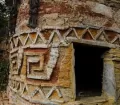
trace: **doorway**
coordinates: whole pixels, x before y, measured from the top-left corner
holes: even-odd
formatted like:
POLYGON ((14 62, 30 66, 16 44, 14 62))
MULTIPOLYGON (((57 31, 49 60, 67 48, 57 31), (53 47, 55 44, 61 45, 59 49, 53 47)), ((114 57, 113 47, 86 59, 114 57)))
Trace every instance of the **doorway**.
POLYGON ((74 48, 75 52, 74 51, 75 61, 75 71, 76 87, 76 98, 85 97, 97 96, 101 96, 102 91, 102 87, 103 71, 103 60, 102 56, 109 48, 93 46, 85 45, 77 43, 75 43, 73 44, 74 48))

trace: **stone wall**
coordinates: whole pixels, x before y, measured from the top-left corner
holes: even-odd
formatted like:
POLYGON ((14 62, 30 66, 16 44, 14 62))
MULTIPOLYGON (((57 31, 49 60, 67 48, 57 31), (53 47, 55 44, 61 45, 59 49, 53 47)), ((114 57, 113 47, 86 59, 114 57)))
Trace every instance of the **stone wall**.
POLYGON ((119 103, 119 71, 119 67, 118 63, 119 59, 120 35, 119 12, 119 8, 115 5, 119 4, 114 2, 115 6, 110 5, 109 1, 104 1, 102 0, 98 2, 93 1, 79 0, 41 0, 40 3, 39 13, 38 20, 38 25, 36 29, 31 29, 27 26, 29 18, 29 7, 28 0, 23 0, 20 6, 17 21, 16 33, 10 40, 10 64, 9 89, 9 98, 11 104, 20 105, 73 105, 111 105, 119 103), (112 49, 106 53, 105 58, 105 63, 111 65, 107 67, 108 74, 107 75, 105 71, 105 76, 103 86, 104 86, 102 94, 100 97, 94 97, 76 101, 75 81, 74 64, 74 53, 73 42, 78 42, 76 43, 105 47, 112 49), (113 78, 106 78, 111 71, 116 73, 112 73, 113 78), (106 86, 108 89, 111 85, 110 90, 113 89, 112 92, 106 89, 106 86), (109 68, 110 66, 114 67, 109 72, 109 68), (117 96, 117 102, 116 99, 116 94, 117 96), (114 80, 115 77, 116 83, 114 80), (117 93, 115 92, 117 89, 117 93))
POLYGON ((6 92, 0 92, 0 105, 10 105, 9 102, 8 96, 7 96, 6 92))
MULTIPOLYGON (((54 0, 56 1, 48 0, 41 0, 40 4, 39 13, 38 26, 40 29, 53 28, 65 29, 65 28, 78 26, 82 24, 86 25, 104 27, 108 27, 116 29, 120 30, 119 29, 120 25, 119 16, 119 6, 116 6, 117 5, 119 4, 119 0, 118 2, 103 0, 99 1, 95 0, 88 1, 84 0, 81 1, 77 0, 70 0, 72 1, 66 0, 54 0), (110 6, 111 2, 113 4, 116 4, 114 7, 110 6), (93 2, 93 1, 97 1, 98 2, 93 2)), ((30 30, 27 26, 27 25, 29 18, 29 9, 28 0, 23 0, 23 1, 19 9, 19 12, 17 22, 16 32, 22 32, 30 30)))
MULTIPOLYGON (((65 29, 65 28, 78 26, 82 24, 94 26, 105 26, 118 29, 116 28, 119 28, 115 25, 118 25, 115 23, 113 15, 115 11, 111 10, 113 9, 109 7, 102 4, 97 3, 95 2, 87 1, 71 0, 73 1, 66 0, 64 1, 60 0, 50 1, 52 0, 46 1, 47 0, 42 0, 40 4, 39 12, 39 16, 38 27, 41 29, 52 28, 56 28, 65 29)), ((28 26, 27 28, 27 23, 29 19, 29 9, 28 0, 24 0, 19 9, 18 19, 17 24, 16 31, 17 33, 23 31, 29 30, 28 26)))
MULTIPOLYGON (((10 69, 10 79, 9 84, 10 92, 9 98, 11 103, 13 103, 17 105, 20 104, 24 105, 25 104, 35 104, 40 103, 38 104, 55 105, 60 105, 64 104, 68 105, 74 103, 78 104, 83 104, 85 103, 89 105, 89 101, 85 100, 75 101, 75 96, 76 98, 75 91, 74 64, 74 49, 72 43, 75 42, 83 44, 93 45, 98 46, 111 48, 112 49, 119 48, 120 43, 119 38, 119 32, 115 32, 115 30, 106 29, 93 27, 87 27, 83 26, 81 27, 71 28, 66 30, 52 29, 47 29, 43 31, 37 30, 31 31, 33 32, 19 34, 12 37, 10 43, 11 46, 10 57, 11 64, 10 69)), ((115 96, 112 95, 115 94, 105 90, 101 97, 94 97, 88 100, 91 100, 93 105, 98 103, 100 104, 105 103, 105 105, 109 104, 110 105, 115 102, 115 96), (109 95, 104 95, 109 92, 109 95)), ((110 79, 109 81, 108 79, 107 84, 111 83, 110 79)), ((111 53, 115 56, 117 54, 111 53)), ((114 87, 113 84, 109 85, 114 87)), ((106 55, 109 56, 109 53, 106 55)), ((114 90, 115 91, 116 87, 114 90)))

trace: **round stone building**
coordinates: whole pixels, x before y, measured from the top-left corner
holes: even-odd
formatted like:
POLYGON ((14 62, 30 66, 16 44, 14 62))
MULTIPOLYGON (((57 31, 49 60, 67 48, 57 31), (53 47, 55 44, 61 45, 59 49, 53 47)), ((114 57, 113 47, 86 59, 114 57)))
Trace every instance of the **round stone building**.
POLYGON ((9 99, 9 103, 12 105, 119 105, 120 103, 120 17, 119 2, 113 0, 107 1, 109 0, 88 0, 90 1, 82 0, 21 0, 18 10, 15 31, 14 35, 10 38, 10 72, 8 89, 9 99))

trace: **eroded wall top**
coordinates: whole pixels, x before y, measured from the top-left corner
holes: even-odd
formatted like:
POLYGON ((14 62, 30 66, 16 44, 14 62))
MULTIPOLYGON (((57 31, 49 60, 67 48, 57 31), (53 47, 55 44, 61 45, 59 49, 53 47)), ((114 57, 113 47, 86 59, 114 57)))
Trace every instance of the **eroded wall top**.
MULTIPOLYGON (((74 27, 82 25, 96 26, 103 27, 108 27, 114 29, 119 29, 120 25, 120 21, 119 17, 120 13, 119 7, 118 5, 120 1, 116 2, 118 1, 115 2, 111 0, 111 2, 106 0, 99 0, 99 3, 98 0, 92 0, 88 1, 84 0, 46 0, 41 0, 40 3, 39 13, 38 20, 38 27, 36 28, 45 29, 51 28, 64 29, 70 27, 74 27)), ((29 15, 29 5, 28 1, 30 0, 23 0, 21 6, 20 5, 17 21, 16 33, 23 32, 30 30, 27 25, 30 16, 29 15)))

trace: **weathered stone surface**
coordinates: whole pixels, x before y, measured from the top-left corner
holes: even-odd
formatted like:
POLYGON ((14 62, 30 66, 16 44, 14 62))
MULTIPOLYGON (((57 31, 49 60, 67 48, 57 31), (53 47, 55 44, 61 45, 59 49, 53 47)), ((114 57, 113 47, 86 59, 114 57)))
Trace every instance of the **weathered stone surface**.
POLYGON ((114 17, 116 24, 117 22, 119 27, 120 25, 120 10, 119 10, 115 13, 114 17))
POLYGON ((91 10, 92 11, 96 13, 101 14, 107 17, 112 18, 113 14, 113 12, 111 8, 106 6, 102 4, 97 3, 95 2, 87 1, 86 3, 89 7, 91 10))
MULTIPOLYGON (((41 5, 39 11, 39 22, 38 26, 40 29, 53 28, 59 28, 63 29, 64 28, 78 26, 81 24, 83 24, 95 26, 101 26, 101 27, 105 25, 109 20, 113 19, 113 16, 114 10, 112 10, 112 8, 107 6, 103 4, 99 4, 101 3, 100 1, 96 2, 88 1, 78 1, 80 0, 73 1, 65 0, 67 1, 57 0, 55 2, 51 1, 52 0, 45 2, 47 1, 43 0, 41 3, 41 5)), ((17 24, 16 31, 19 32, 27 30, 31 30, 25 25, 27 25, 27 21, 29 17, 29 9, 28 5, 25 0, 20 7, 19 12, 17 24)), ((110 24, 114 24, 114 20, 113 22, 110 24)), ((112 28, 112 25, 111 26, 112 28)))
POLYGON ((0 105, 10 105, 9 100, 7 96, 6 92, 0 92, 0 105))
MULTIPOLYGON (((82 27, 70 28, 66 30, 54 29, 50 29, 42 31, 38 30, 34 30, 34 32, 24 33, 12 37, 10 42, 12 46, 11 49, 10 56, 11 60, 10 85, 10 89, 23 99, 33 103, 51 104, 64 103, 69 105, 69 102, 74 101, 76 96, 75 91, 74 65, 74 49, 72 45, 73 42, 77 42, 83 44, 87 44, 105 47, 115 48, 119 46, 119 38, 118 40, 119 31, 113 30, 102 29, 98 27, 92 27, 80 26, 82 27), (19 66, 16 66, 18 62, 19 66), (47 100, 45 100, 45 97, 47 97, 47 100), (17 57, 19 57, 18 61, 17 57), (19 68, 21 69, 17 69, 17 67, 19 68), (15 71, 18 70, 17 72, 15 71)), ((102 56, 106 59, 109 59, 118 61, 120 57, 119 50, 114 50, 114 49, 109 52, 107 52, 105 56, 102 56)), ((110 89, 109 93, 105 87, 103 94, 107 93, 111 96, 113 100, 112 102, 114 102, 114 98, 115 99, 110 89)), ((116 83, 119 84, 120 82, 118 81, 119 77, 119 73, 115 73, 117 79, 116 83)), ((111 87, 113 83, 109 81, 107 81, 107 82, 111 87)), ((10 100, 17 104, 20 103, 18 99, 18 103, 14 100, 10 100)), ((106 103, 108 103, 110 99, 108 97, 106 103)), ((109 69, 108 65, 106 69, 109 69)), ((117 65, 116 68, 120 68, 117 65)), ((105 98, 102 95, 101 98, 105 98)), ((98 100, 101 102, 102 104, 102 100, 98 100)), ((98 102, 93 102, 96 103, 100 103, 98 102)), ((105 76, 106 77, 108 71, 105 76)), ((86 101, 89 103, 87 99, 86 101)))
POLYGON ((28 0, 23 0, 20 6, 18 16, 17 22, 16 33, 11 39, 10 43, 11 47, 10 56, 10 66, 9 95, 10 103, 16 105, 78 105, 113 105, 116 98, 119 105, 120 87, 120 68, 119 64, 120 58, 119 49, 120 45, 120 41, 119 37, 120 33, 119 26, 120 28, 119 12, 117 4, 119 4, 119 0, 88 0, 90 1, 82 0, 41 0, 40 3, 39 13, 38 20, 38 25, 36 29, 31 29, 27 27, 29 16, 29 7, 28 0), (105 70, 104 70, 105 74, 103 80, 103 91, 101 96, 89 97, 84 99, 80 99, 76 101, 75 74, 75 70, 74 66, 75 61, 73 44, 74 42, 84 44, 101 47, 106 47, 112 49, 106 52, 103 57, 106 60, 111 60, 112 65, 104 65, 105 70), (114 8, 111 3, 115 5, 114 8), (110 77, 107 75, 110 73, 110 77))

